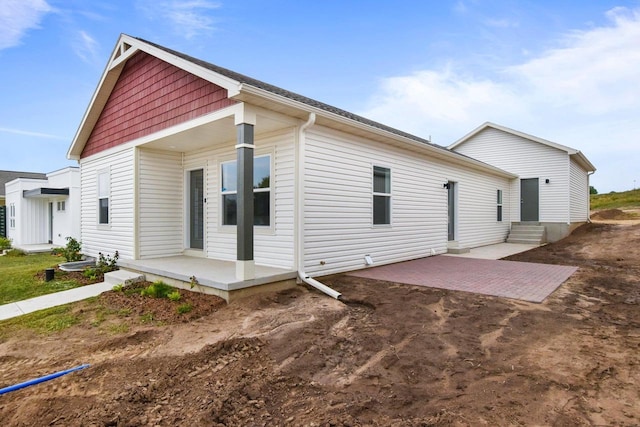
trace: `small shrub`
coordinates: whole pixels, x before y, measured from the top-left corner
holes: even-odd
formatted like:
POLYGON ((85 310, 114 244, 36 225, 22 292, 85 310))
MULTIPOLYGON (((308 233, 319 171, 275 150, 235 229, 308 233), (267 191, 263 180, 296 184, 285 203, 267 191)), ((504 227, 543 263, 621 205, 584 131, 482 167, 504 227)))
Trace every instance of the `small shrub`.
POLYGON ((141 296, 147 296, 155 298, 164 298, 168 297, 168 294, 172 292, 173 288, 167 284, 161 281, 156 281, 141 291, 141 296))
POLYGON ((11 257, 18 257, 25 256, 26 254, 23 250, 17 249, 9 249, 11 250, 7 251, 5 255, 11 257))
POLYGON ((95 268, 87 268, 82 273, 84 277, 90 280, 97 280, 99 273, 99 271, 95 268))
POLYGON ((177 312, 180 314, 184 314, 189 312, 193 309, 192 305, 188 303, 186 303, 179 305, 177 308, 177 312))
POLYGON ((119 258, 119 254, 116 250, 113 257, 99 253, 99 257, 96 264, 96 268, 103 274, 109 272, 114 271, 118 269, 117 264, 119 258))
POLYGON ((117 284, 113 286, 112 290, 116 292, 122 292, 124 287, 124 285, 122 284, 117 284))
POLYGON ((69 236, 70 237, 66 237, 67 243, 66 247, 61 249, 61 253, 64 258, 68 262, 80 261, 82 258, 82 254, 80 253, 81 249, 81 243, 74 238, 69 236))
POLYGON ((181 299, 181 295, 179 291, 177 290, 175 290, 167 295, 168 299, 174 302, 176 302, 180 300, 181 299))
POLYGON ((11 239, 7 237, 0 236, 0 251, 5 250, 11 249, 11 239))
POLYGON ((140 321, 143 323, 148 323, 153 322, 154 318, 154 314, 150 312, 148 313, 146 313, 140 316, 140 321))

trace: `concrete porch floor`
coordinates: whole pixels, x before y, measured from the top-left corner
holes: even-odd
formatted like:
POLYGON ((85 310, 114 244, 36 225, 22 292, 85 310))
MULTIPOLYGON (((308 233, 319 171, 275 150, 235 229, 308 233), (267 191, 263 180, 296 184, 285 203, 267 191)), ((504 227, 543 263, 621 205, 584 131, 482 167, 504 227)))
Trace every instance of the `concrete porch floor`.
POLYGON ((255 267, 255 278, 251 280, 239 281, 236 277, 236 267, 235 262, 188 256, 184 255, 158 258, 135 260, 119 260, 118 264, 121 268, 159 277, 171 279, 189 284, 194 276, 199 285, 227 292, 235 291, 247 288, 279 282, 289 281, 297 277, 297 272, 293 270, 257 265, 255 267))
POLYGON ((22 250, 27 253, 40 253, 49 252, 56 248, 63 247, 61 246, 52 244, 48 244, 32 244, 18 245, 14 245, 14 248, 22 250))

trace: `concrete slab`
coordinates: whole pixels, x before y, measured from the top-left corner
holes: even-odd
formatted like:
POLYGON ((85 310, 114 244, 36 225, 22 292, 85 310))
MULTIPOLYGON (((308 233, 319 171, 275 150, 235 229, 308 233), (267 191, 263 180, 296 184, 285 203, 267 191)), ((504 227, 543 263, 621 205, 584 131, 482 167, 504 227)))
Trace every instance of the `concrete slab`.
POLYGON ((492 259, 494 260, 503 258, 512 255, 530 250, 540 246, 541 245, 535 244, 502 243, 498 244, 490 245, 474 248, 473 248, 467 253, 454 254, 450 252, 444 255, 450 256, 471 258, 484 259, 492 259))
POLYGON ((459 291, 463 291, 540 303, 573 274, 579 268, 571 266, 565 266, 509 261, 480 259, 442 255, 362 270, 348 273, 353 276, 400 283, 459 291))
POLYGON ((40 253, 51 252, 54 248, 58 248, 61 246, 50 244, 27 244, 25 245, 16 245, 15 248, 22 250, 27 253, 40 253))
POLYGON ((0 306, 0 320, 4 320, 44 309, 82 300, 99 295, 104 292, 112 289, 113 285, 103 282, 95 284, 88 285, 68 290, 7 304, 0 306))

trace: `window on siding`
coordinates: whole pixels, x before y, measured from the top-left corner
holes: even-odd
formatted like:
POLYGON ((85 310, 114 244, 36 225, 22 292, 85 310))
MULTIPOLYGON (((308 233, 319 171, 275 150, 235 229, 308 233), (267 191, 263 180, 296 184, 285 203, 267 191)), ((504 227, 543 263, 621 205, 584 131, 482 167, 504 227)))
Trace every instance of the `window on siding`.
POLYGON ((104 171, 99 173, 98 174, 98 223, 101 224, 106 225, 110 223, 109 219, 110 193, 110 171, 104 171))
MULTIPOLYGON (((271 156, 269 155, 260 156, 254 157, 254 180, 253 184, 254 198, 254 225, 259 226, 270 226, 270 190, 271 156)), ((221 164, 222 186, 222 225, 237 225, 237 161, 226 162, 221 164)))
POLYGON ((13 229, 14 229, 16 225, 16 221, 15 219, 16 213, 15 204, 13 203, 11 203, 9 207, 9 227, 13 229))
POLYGON ((391 224, 391 172, 389 168, 374 166, 373 169, 373 224, 378 225, 391 224))
POLYGON ((502 190, 497 189, 497 221, 502 223, 503 219, 503 194, 502 190))
POLYGON ((57 204, 57 211, 65 211, 66 209, 66 201, 58 201, 57 204))

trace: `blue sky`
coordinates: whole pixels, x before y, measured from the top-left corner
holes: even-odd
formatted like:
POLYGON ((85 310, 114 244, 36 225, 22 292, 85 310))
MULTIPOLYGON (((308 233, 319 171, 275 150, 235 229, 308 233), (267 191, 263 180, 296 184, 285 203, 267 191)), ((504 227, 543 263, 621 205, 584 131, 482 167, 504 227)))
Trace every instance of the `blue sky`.
POLYGON ((487 120, 582 150, 598 169, 591 182, 601 192, 628 190, 640 184, 640 0, 599 1, 433 0, 395 1, 175 0, 89 1, 81 0, 0 0, 0 169, 49 172, 74 163, 64 157, 120 33, 140 37, 427 138, 440 145, 449 145, 487 120))

